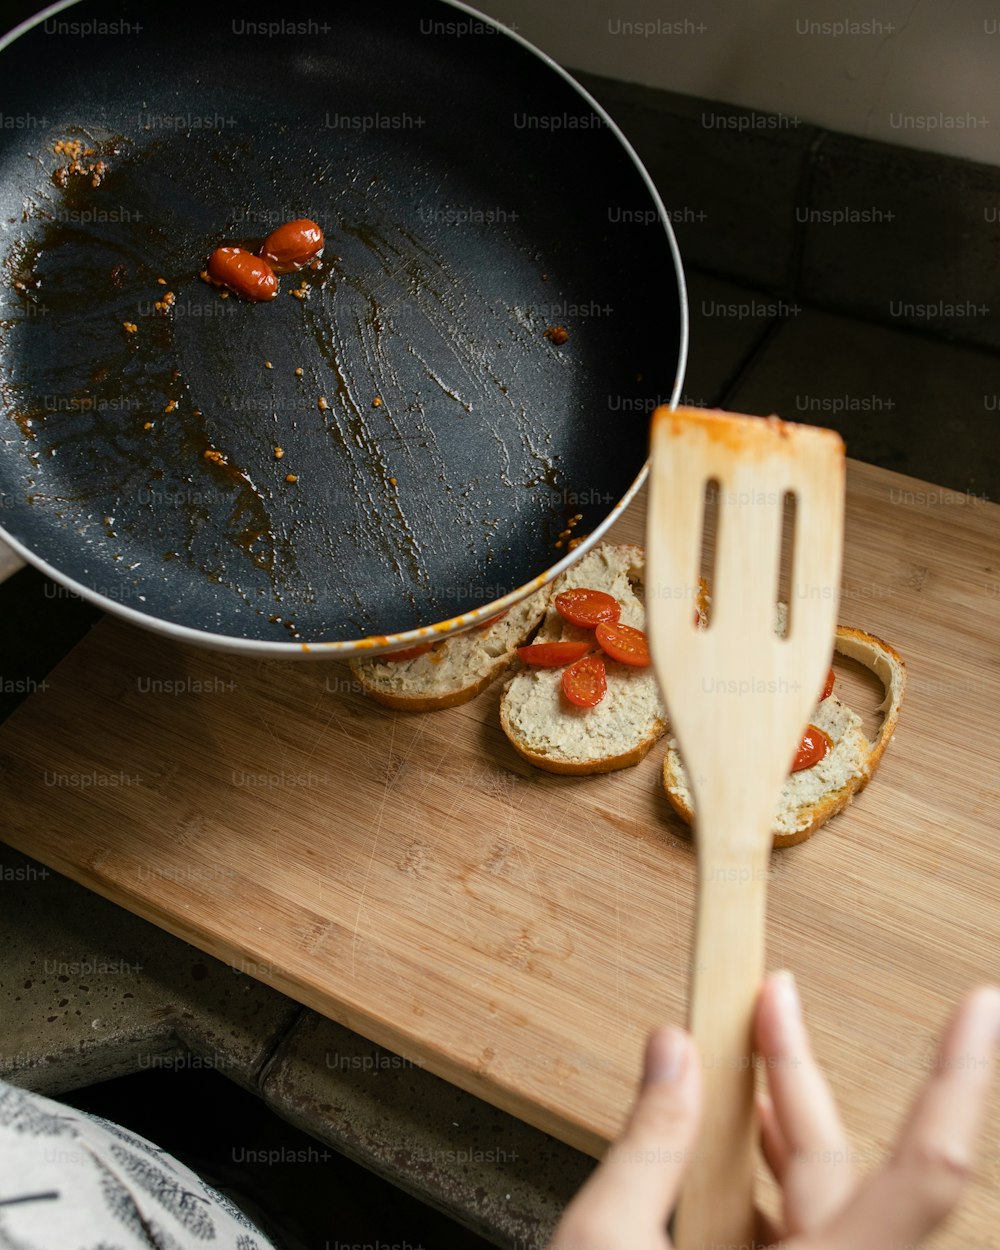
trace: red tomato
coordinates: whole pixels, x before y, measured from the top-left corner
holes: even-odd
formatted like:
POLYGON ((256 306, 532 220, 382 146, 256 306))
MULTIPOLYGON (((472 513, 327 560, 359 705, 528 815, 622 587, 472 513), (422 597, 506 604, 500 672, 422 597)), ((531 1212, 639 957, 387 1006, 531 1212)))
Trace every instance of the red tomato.
POLYGON ((560 615, 571 623, 583 628, 593 628, 601 622, 613 623, 619 619, 621 609, 617 599, 602 591, 585 588, 574 588, 557 595, 555 599, 555 606, 560 615))
POLYGON ((518 655, 525 663, 544 667, 561 667, 578 660, 590 650, 590 644, 586 642, 555 642, 529 645, 518 649, 518 655))
POLYGON ((393 652, 379 657, 382 662, 395 662, 407 660, 415 658, 430 651, 433 644, 429 642, 393 652))
POLYGON ((792 764, 791 772, 801 771, 810 768, 822 760, 832 750, 832 742, 826 733, 813 724, 808 724, 792 764))
POLYGON ((651 663, 646 634, 642 631, 620 623, 603 623, 597 625, 595 633, 598 642, 603 650, 612 658, 624 664, 639 667, 645 667, 651 663))
POLYGON ((597 706, 603 698, 607 688, 605 664, 603 658, 595 654, 591 654, 579 659, 564 670, 561 681, 563 692, 568 700, 578 706, 591 708, 597 706))
POLYGON ((308 219, 297 219, 277 227, 264 241, 260 254, 271 266, 275 272, 280 274, 300 269, 322 253, 325 241, 322 229, 314 222, 308 219))
POLYGON ((208 275, 214 283, 227 287, 241 297, 255 301, 268 300, 274 298, 278 290, 278 282, 274 272, 267 262, 249 252, 237 247, 222 247, 213 252, 208 263, 208 275))
POLYGON ((821 693, 820 702, 829 697, 833 690, 835 681, 835 675, 832 666, 828 673, 827 678, 821 693))

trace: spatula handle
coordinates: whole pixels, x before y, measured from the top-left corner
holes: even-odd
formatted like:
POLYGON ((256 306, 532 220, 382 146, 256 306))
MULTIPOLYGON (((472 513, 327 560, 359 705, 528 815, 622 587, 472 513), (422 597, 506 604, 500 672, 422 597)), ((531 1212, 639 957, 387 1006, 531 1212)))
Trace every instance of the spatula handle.
POLYGON ((753 1177, 755 1165, 754 1075, 752 1033, 755 1006, 763 976, 767 849, 759 858, 740 855, 699 864, 698 900, 689 1025, 701 1056, 704 1096, 702 1129, 675 1219, 674 1234, 677 1250, 750 1250, 754 1245, 753 1177))

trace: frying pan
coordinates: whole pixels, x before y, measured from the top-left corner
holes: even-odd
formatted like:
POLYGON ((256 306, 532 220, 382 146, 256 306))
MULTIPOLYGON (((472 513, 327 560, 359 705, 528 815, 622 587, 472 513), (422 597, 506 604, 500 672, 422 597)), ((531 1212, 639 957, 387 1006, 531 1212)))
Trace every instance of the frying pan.
POLYGON ((564 71, 518 36, 465 6, 438 0, 340 0, 331 6, 242 4, 231 8, 150 0, 85 0, 48 9, 0 43, 4 128, 0 130, 0 534, 22 558, 101 607, 183 640, 264 655, 342 656, 392 648, 488 619, 558 573, 598 540, 643 480, 651 408, 679 397, 686 354, 686 305, 680 260, 662 202, 637 157, 606 113, 564 71), (303 216, 318 221, 328 239, 321 268, 286 278, 269 304, 226 298, 197 276, 217 245, 255 246, 278 223, 303 216), (77 139, 85 172, 66 172, 77 139))

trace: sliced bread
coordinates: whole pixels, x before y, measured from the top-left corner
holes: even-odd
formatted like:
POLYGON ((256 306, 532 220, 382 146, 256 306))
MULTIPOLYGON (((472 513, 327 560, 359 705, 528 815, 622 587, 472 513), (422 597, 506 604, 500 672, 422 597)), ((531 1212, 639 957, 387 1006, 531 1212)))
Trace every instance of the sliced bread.
POLYGON ((365 693, 385 705, 399 710, 421 712, 458 706, 477 696, 504 672, 514 657, 517 648, 527 640, 542 619, 549 596, 549 587, 544 587, 517 604, 500 618, 433 643, 430 650, 407 659, 394 660, 388 655, 348 661, 349 667, 365 693))
MULTIPOLYGON (((789 846, 803 841, 850 803, 853 797, 871 780, 896 726, 905 685, 905 664, 896 651, 887 643, 873 635, 843 625, 836 630, 835 650, 865 665, 878 676, 886 692, 881 708, 884 718, 873 743, 862 730, 862 719, 833 693, 819 703, 810 721, 827 734, 834 745, 826 757, 811 767, 788 775, 783 786, 773 828, 775 847, 789 846)), ((671 737, 662 771, 663 785, 670 803, 688 824, 693 824, 693 799, 676 740, 671 737)))
MULTIPOLYGON (((501 726, 517 752, 536 767, 562 774, 604 773, 637 764, 665 731, 667 718, 652 667, 631 667, 605 656, 607 691, 597 707, 583 708, 570 703, 562 691, 562 669, 525 666, 510 677, 499 706, 501 726)), ((643 597, 644 551, 640 546, 600 544, 553 582, 552 595, 535 642, 594 641, 594 630, 581 629, 562 618, 554 605, 556 595, 571 588, 592 588, 614 596, 621 606, 620 623, 644 630, 646 622, 643 597)))

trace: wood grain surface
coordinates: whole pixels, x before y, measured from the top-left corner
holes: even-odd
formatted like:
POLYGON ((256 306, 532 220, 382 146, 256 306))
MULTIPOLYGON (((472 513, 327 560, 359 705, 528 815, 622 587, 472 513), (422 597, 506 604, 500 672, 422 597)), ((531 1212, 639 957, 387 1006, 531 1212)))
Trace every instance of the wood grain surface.
MULTIPOLYGON (((656 1022, 683 1021, 695 890, 693 849, 658 786, 663 746, 625 773, 582 779, 537 772, 515 755, 498 727, 499 685, 460 709, 416 715, 392 712, 366 700, 340 664, 263 662, 187 648, 109 618, 98 625, 0 730, 0 834, 11 845, 338 1021, 582 1149, 598 1155, 620 1126, 634 1091, 644 1036, 656 1022)), ((848 810, 803 845, 774 853, 770 866, 767 965, 796 971, 819 1057, 828 1070, 864 1171, 885 1158, 905 1104, 931 1068, 938 1030, 961 991, 1000 974, 997 740, 1000 723, 1000 507, 854 462, 849 467, 842 620, 891 640, 909 664, 909 687, 899 727, 876 779, 848 810)), ((994 1090, 976 1178, 966 1204, 932 1244, 974 1250, 1000 1249, 1000 1098, 994 1090)), ((879 698, 867 673, 838 661, 841 696, 862 706, 869 723, 879 698)), ((642 541, 644 497, 616 525, 615 538, 642 541)))

